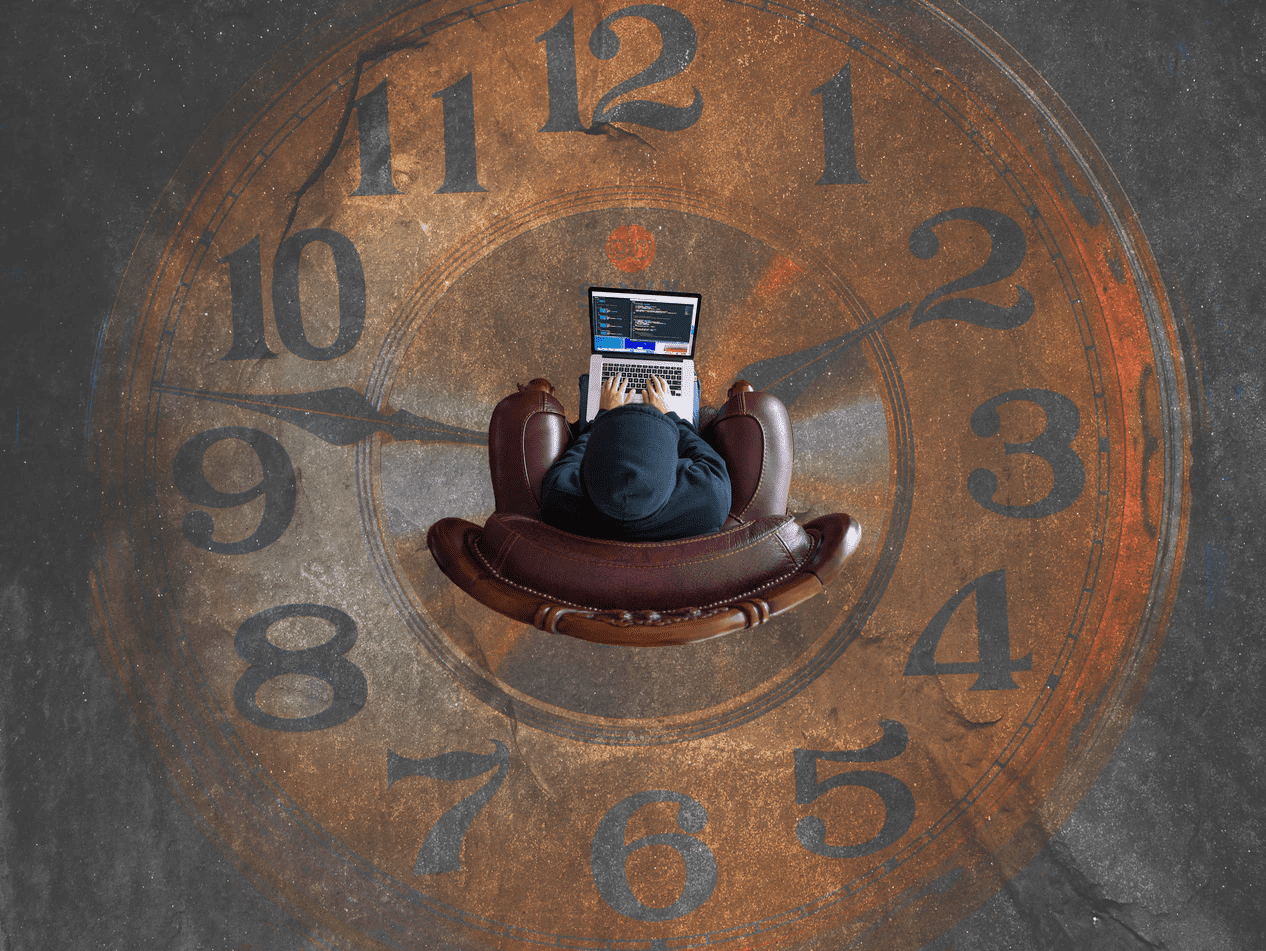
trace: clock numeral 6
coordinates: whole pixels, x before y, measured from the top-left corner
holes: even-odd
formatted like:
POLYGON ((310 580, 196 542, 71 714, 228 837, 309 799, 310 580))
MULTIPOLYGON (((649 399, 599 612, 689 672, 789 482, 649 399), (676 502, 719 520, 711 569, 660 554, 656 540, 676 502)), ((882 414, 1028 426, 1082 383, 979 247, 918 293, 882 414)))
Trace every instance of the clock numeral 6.
POLYGON ((495 770, 491 779, 444 813, 428 832, 415 860, 414 875, 426 875, 459 870, 462 841, 473 820, 497 792, 507 775, 510 757, 508 747, 500 740, 494 740, 495 751, 489 755, 462 751, 449 752, 425 759, 413 759, 388 750, 388 789, 398 780, 410 777, 422 777, 451 782, 470 779, 495 770))
POLYGON ((251 664, 238 680, 234 690, 234 702, 239 714, 257 726, 284 732, 307 732, 325 729, 344 723, 358 713, 367 701, 367 680, 362 670, 344 656, 355 644, 358 635, 356 622, 340 609, 312 603, 294 603, 268 609, 247 619, 235 634, 234 647, 239 656, 251 664), (301 674, 321 680, 332 688, 333 695, 327 707, 318 713, 301 717, 282 717, 267 713, 257 705, 257 692, 266 682, 286 674, 301 674), (267 631, 278 621, 298 617, 314 617, 334 625, 334 633, 328 641, 313 647, 291 650, 280 648, 268 640, 267 631))
POLYGON ((707 812, 699 802, 687 795, 667 790, 655 790, 630 795, 610 809, 599 823, 592 843, 591 870, 598 892, 607 904, 621 914, 640 921, 661 922, 679 918, 700 907, 711 895, 716 885, 718 872, 715 857, 707 845, 692 835, 701 832, 707 824, 707 812), (678 899, 666 907, 652 907, 641 902, 632 891, 626 875, 626 861, 637 850, 657 845, 666 846, 677 851, 685 865, 685 883, 678 899), (658 802, 678 803, 676 822, 682 832, 652 834, 625 844, 626 826, 635 813, 644 806, 658 802))
POLYGON ((1009 391, 991 398, 974 410, 969 423, 976 436, 987 438, 997 435, 1002 425, 998 407, 1012 401, 1028 401, 1040 407, 1047 418, 1042 433, 1030 440, 1019 443, 1005 443, 1005 454, 1025 453, 1038 456, 1050 464, 1054 483, 1045 497, 1031 504, 1013 505, 994 502, 999 485, 997 474, 985 468, 976 469, 969 475, 967 485, 970 494, 977 503, 995 513, 1014 518, 1040 518, 1054 514, 1070 506, 1081 494, 1085 481, 1085 466, 1070 445, 1080 428, 1080 413, 1071 399, 1047 389, 1030 388, 1009 391))
POLYGON ((173 477, 176 488, 192 503, 220 509, 241 506, 263 495, 265 500, 263 513, 258 528, 247 538, 233 542, 218 542, 213 539, 214 521, 209 513, 199 510, 188 513, 182 523, 182 533, 190 543, 204 550, 219 554, 240 554, 258 551, 280 538, 289 526, 295 510, 297 491, 294 469, 285 450, 275 437, 253 428, 232 426, 213 429, 196 434, 182 445, 173 458, 173 477), (254 450, 262 469, 261 480, 250 488, 237 492, 224 492, 211 485, 204 472, 204 456, 211 446, 228 439, 244 441, 254 450))
POLYGON ((908 733, 901 723, 882 719, 883 736, 878 742, 861 750, 819 751, 798 748, 793 751, 798 804, 809 804, 828 791, 843 786, 858 786, 870 789, 881 797, 885 811, 884 822, 879 832, 869 840, 854 845, 833 845, 826 843, 827 833, 824 821, 814 815, 798 820, 795 836, 803 847, 814 854, 834 858, 858 858, 877 852, 899 840, 910 829, 915 813, 915 799, 905 782, 889 774, 872 770, 857 770, 839 773, 824 780, 818 780, 817 765, 818 761, 856 763, 884 761, 898 757, 908 746, 908 733))
POLYGON ((904 671, 904 676, 929 676, 945 674, 977 674, 977 679, 969 689, 973 691, 1019 689, 1011 673, 1032 670, 1032 652, 1019 659, 1012 659, 1007 612, 1006 570, 1000 569, 984 575, 963 586, 939 609, 920 636, 911 653, 904 671), (937 662, 935 653, 948 622, 966 598, 974 592, 975 598, 978 661, 937 662))
MULTIPOLYGON (((274 260, 272 286, 273 314, 280 340, 289 352, 306 360, 324 361, 343 356, 354 348, 362 334, 366 312, 366 284, 360 256, 351 240, 339 232, 325 228, 311 228, 289 236, 279 246, 274 260), (333 255, 338 289, 339 321, 336 339, 324 348, 313 345, 306 335, 301 314, 299 268, 301 254, 308 245, 316 242, 325 244, 333 255)), ((232 306, 232 345, 222 360, 270 359, 277 356, 268 346, 265 337, 260 248, 260 241, 258 234, 242 247, 220 259, 229 265, 232 306)))

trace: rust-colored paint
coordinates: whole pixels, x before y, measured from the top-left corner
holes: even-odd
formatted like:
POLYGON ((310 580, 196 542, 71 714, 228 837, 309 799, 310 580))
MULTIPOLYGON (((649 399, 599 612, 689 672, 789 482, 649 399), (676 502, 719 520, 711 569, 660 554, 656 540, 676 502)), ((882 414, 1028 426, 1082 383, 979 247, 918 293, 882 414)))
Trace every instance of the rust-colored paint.
POLYGON ((959 5, 893 7, 889 18, 834 2, 765 9, 713 0, 676 0, 654 16, 534 0, 509 6, 402 5, 367 23, 350 16, 276 64, 234 107, 234 135, 208 134, 185 163, 134 258, 106 334, 94 418, 103 479, 103 530, 93 586, 100 654, 197 823, 247 875, 330 947, 525 948, 544 942, 578 947, 917 948, 990 896, 1036 852, 1088 788, 1125 725, 1158 651, 1185 544, 1189 426, 1179 336, 1146 240, 1099 153, 1039 76, 959 5), (445 515, 482 521, 493 507, 483 436, 493 405, 518 383, 546 376, 572 415, 588 353, 585 287, 627 283, 703 293, 699 366, 704 405, 717 405, 740 374, 788 402, 797 446, 789 509, 801 520, 845 510, 863 525, 862 547, 824 594, 752 631, 674 649, 620 649, 549 636, 484 608, 448 583, 425 550, 426 527, 445 515), (348 102, 385 81, 392 179, 358 148, 366 107, 335 137, 348 102), (599 100, 665 50, 671 67, 655 82, 599 100), (464 800, 470 821, 430 848, 428 835, 464 800), (1015 689, 973 689, 983 666, 1006 666, 1015 689), (996 250, 1008 273, 976 274, 996 250), (931 671, 912 660, 933 639, 931 671), (712 874, 681 857, 707 851, 712 874))

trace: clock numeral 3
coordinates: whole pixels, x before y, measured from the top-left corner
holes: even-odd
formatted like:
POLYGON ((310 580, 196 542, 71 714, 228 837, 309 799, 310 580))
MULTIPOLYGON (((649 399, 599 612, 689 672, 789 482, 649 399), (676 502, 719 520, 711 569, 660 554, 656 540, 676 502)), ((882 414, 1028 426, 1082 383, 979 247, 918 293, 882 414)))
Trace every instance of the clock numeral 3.
MULTIPOLYGON (((307 360, 326 361, 345 355, 355 347, 362 333, 366 314, 366 284, 360 256, 352 241, 339 232, 325 228, 312 228, 293 234, 281 243, 274 258, 272 288, 274 320, 283 345, 293 354, 307 360), (333 255, 338 289, 339 321, 336 339, 326 347, 315 347, 306 336, 301 314, 299 266, 302 251, 313 242, 325 243, 333 255)), ((276 357, 265 341, 259 235, 249 242, 220 260, 229 264, 232 305, 232 346, 222 360, 268 359, 276 357)))
POLYGON ((1081 494, 1085 481, 1085 466, 1070 445, 1080 428, 1080 413, 1071 399, 1047 389, 1030 388, 1009 391, 995 396, 979 406, 972 414, 970 424, 977 437, 988 438, 997 435, 1002 425, 997 407, 1012 401, 1028 401, 1040 407, 1047 418, 1043 431, 1033 439, 1019 443, 1005 443, 1005 454, 1025 453, 1038 456, 1050 464, 1054 483, 1045 497, 1034 503, 1023 505, 1002 504, 993 500, 999 486, 998 476, 989 469, 976 469, 968 477, 968 490, 975 501, 994 513, 1016 518, 1040 518, 1059 512, 1071 505, 1081 494))
POLYGON ((915 813, 915 799, 905 782, 889 774, 872 770, 855 770, 836 774, 824 780, 818 780, 817 765, 818 761, 851 763, 878 762, 897 758, 908 746, 908 733, 901 723, 882 719, 883 736, 878 742, 861 750, 819 751, 798 748, 793 751, 798 804, 809 804, 828 791, 843 786, 858 786, 870 789, 881 797, 885 812, 883 825, 878 833, 867 841, 853 845, 832 845, 827 843, 825 823, 820 817, 810 816, 800 819, 796 827, 796 837, 804 848, 815 854, 833 858, 858 858, 877 852, 898 841, 912 825, 915 813))
POLYGON ((622 915, 642 921, 661 922, 679 918, 700 907, 712 894, 717 882, 717 863, 709 847, 693 835, 702 831, 707 823, 707 812, 699 802, 687 795, 667 790, 639 792, 626 798, 610 809, 599 823, 592 843, 591 870, 598 892, 607 904, 622 915), (652 907, 641 902, 632 891, 626 875, 626 862, 631 854, 641 849, 656 845, 666 846, 677 851, 685 865, 685 883, 678 899, 666 907, 652 907), (676 821, 682 832, 652 834, 625 844, 626 827, 635 813, 644 806, 659 802, 678 802, 676 821))
POLYGON ((1006 214, 986 208, 964 207, 939 213, 923 222, 912 232, 908 242, 911 253, 922 260, 931 259, 940 251, 940 243, 934 229, 950 221, 968 221, 977 224, 989 234, 990 252, 984 264, 969 274, 949 282, 932 291, 915 309, 909 326, 912 328, 934 320, 956 320, 992 329, 1013 329, 1022 325, 1031 317, 1035 304, 1033 297, 1025 288, 1015 285, 1017 299, 1014 305, 1005 307, 972 298, 939 299, 951 293, 985 286, 1009 278, 1022 264, 1026 251, 1026 239, 1020 226, 1006 214))
POLYGON ((977 674, 977 679, 969 689, 974 691, 1019 689, 1011 673, 1032 670, 1032 652, 1019 659, 1012 658, 1007 613, 1006 570, 1000 569, 981 576, 959 589, 937 612, 920 636, 911 653, 904 671, 904 676, 928 676, 946 674, 977 674), (948 622, 966 598, 974 592, 975 598, 978 661, 937 662, 935 653, 948 622))
MULTIPOLYGON (((610 60, 620 52, 620 41, 612 25, 622 18, 637 17, 653 23, 661 35, 662 45, 659 55, 646 69, 614 86, 597 102, 591 124, 628 123, 665 131, 681 131, 693 125, 703 112, 703 97, 694 87, 694 98, 690 106, 678 107, 647 100, 629 100, 612 106, 610 102, 622 95, 669 79, 683 72, 693 60, 698 46, 697 34, 690 20, 677 10, 664 6, 641 4, 624 8, 611 14, 599 23, 590 36, 589 49, 597 59, 610 60)), ((576 72, 573 10, 569 11, 553 28, 535 38, 546 45, 549 115, 540 132, 588 131, 580 121, 576 72)))
POLYGON ((252 428, 235 426, 218 428, 199 433, 187 440, 176 453, 173 462, 173 479, 177 489, 192 503, 221 509, 241 506, 261 496, 265 499, 263 513, 258 527, 249 537, 235 542, 218 542, 213 539, 214 521, 209 513, 199 510, 187 513, 182 524, 182 534, 195 547, 218 554, 243 554, 260 550, 280 538, 289 526, 295 511, 297 488, 293 466, 282 444, 271 435, 252 428), (262 469, 261 480, 250 488, 237 492, 224 492, 211 485, 204 472, 204 457, 211 446, 228 439, 239 440, 248 444, 255 453, 262 469))
POLYGON ((251 664, 235 684, 234 701, 239 714, 257 726, 285 732, 308 732, 330 728, 350 720, 363 708, 367 700, 367 680, 362 670, 344 656, 355 644, 358 634, 356 621, 339 609, 313 603, 296 603, 271 608, 248 618, 240 627, 234 639, 236 653, 251 664), (256 697, 259 688, 269 681, 284 674, 299 674, 318 679, 331 687, 333 695, 326 709, 312 715, 292 718, 272 715, 259 708, 256 697), (328 641, 314 647, 292 650, 280 648, 268 640, 267 630, 278 621, 298 617, 314 617, 331 623, 336 631, 328 641))
POLYGON ((445 781, 459 781, 474 778, 495 769, 495 775, 474 792, 446 811, 428 832, 418 852, 414 867, 414 875, 426 875, 459 870, 462 841, 473 820, 497 792, 507 775, 510 757, 507 745, 494 739, 495 752, 489 754, 455 751, 420 760, 404 756, 388 750, 388 789, 398 780, 410 777, 422 777, 445 781))

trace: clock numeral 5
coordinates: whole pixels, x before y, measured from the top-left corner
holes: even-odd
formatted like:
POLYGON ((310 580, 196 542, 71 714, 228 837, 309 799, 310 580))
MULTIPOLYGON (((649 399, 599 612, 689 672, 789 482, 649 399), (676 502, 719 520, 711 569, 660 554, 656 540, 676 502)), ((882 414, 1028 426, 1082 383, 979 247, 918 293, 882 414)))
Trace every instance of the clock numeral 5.
MULTIPOLYGON (((273 315, 281 341, 288 351, 304 359, 316 361, 331 360, 350 352, 361 338, 366 314, 366 284, 360 256, 352 241, 339 232, 325 228, 312 228, 291 235, 281 243, 274 258, 272 286, 273 315), (338 288, 339 322, 336 339, 326 347, 313 346, 306 335, 302 321, 299 281, 299 263, 303 249, 315 242, 324 243, 333 255, 338 288)), ((219 260, 229 264, 232 305, 232 345, 222 360, 268 359, 276 357, 265 341, 260 246, 257 235, 240 248, 219 260)))
POLYGON ((1016 660, 1011 657, 1007 610, 1006 570, 1000 569, 984 575, 963 586, 939 609, 920 636, 911 653, 904 671, 904 676, 929 676, 945 674, 977 674, 977 679, 969 689, 973 691, 1019 689, 1011 673, 1032 670, 1032 653, 1016 660), (978 661, 937 662, 935 653, 948 622, 966 598, 974 592, 975 598, 978 661))
POLYGON ((819 751, 798 748, 793 751, 798 804, 809 804, 831 789, 843 786, 858 786, 870 789, 882 798, 885 814, 881 830, 869 840, 854 845, 831 845, 826 842, 827 833, 824 821, 816 816, 803 817, 796 825, 796 836, 802 847, 815 854, 833 858, 857 858, 879 851, 899 840, 912 825, 915 813, 915 800, 906 782, 889 774, 872 770, 856 770, 839 773, 824 780, 818 780, 817 765, 818 761, 856 763, 878 762, 897 758, 908 746, 908 733, 901 723, 889 720, 880 720, 884 733, 878 742, 861 750, 819 751))
POLYGON ((459 870, 462 841, 473 820, 497 792, 507 775, 510 757, 507 745, 494 739, 495 752, 487 754, 459 751, 446 753, 425 759, 413 759, 388 750, 388 789, 399 779, 418 776, 443 781, 458 781, 474 778, 495 769, 491 779, 444 813, 428 832, 415 860, 414 875, 426 875, 459 870))
POLYGON ((661 922, 679 918, 700 907, 711 895, 717 883, 718 871, 715 857, 707 845, 693 835, 702 831, 707 823, 707 812, 699 802, 688 795, 666 790, 654 790, 634 794, 617 803, 598 824, 591 848, 591 871, 598 892, 607 904, 621 914, 640 921, 661 922), (653 907, 642 903, 631 890, 626 873, 626 864, 630 855, 641 849, 656 845, 666 846, 677 851, 685 865, 685 883, 677 900, 667 907, 653 907), (625 840, 626 827, 635 813, 644 806, 656 802, 678 802, 676 821, 681 832, 648 835, 627 844, 625 840))
POLYGON ((235 684, 234 703, 239 713, 257 726, 284 732, 307 732, 329 728, 350 720, 366 705, 368 693, 367 681, 363 671, 344 656, 355 644, 358 635, 356 622, 340 609, 312 603, 294 603, 268 609, 247 619, 235 634, 234 647, 239 656, 251 664, 235 684), (266 682, 286 674, 300 674, 323 681, 332 689, 333 695, 325 709, 313 715, 289 718, 267 713, 257 705, 257 692, 266 682), (277 647, 267 637, 268 629, 278 621, 297 617, 314 617, 334 625, 334 633, 328 641, 314 647, 291 650, 277 647))
MULTIPOLYGON (((703 112, 703 97, 694 87, 694 98, 690 106, 678 107, 647 100, 630 100, 611 106, 612 101, 622 95, 669 79, 683 72, 693 60, 698 46, 697 35, 692 23, 685 15, 670 7, 648 4, 640 4, 623 8, 607 16, 593 30, 589 43, 591 53, 598 59, 610 60, 620 52, 620 40, 612 27, 620 18, 635 17, 649 21, 658 29, 663 43, 659 55, 645 70, 619 83, 602 96, 595 107, 591 121, 594 126, 605 123, 627 123, 665 131, 681 131, 693 125, 703 112)), ((556 25, 535 39, 546 44, 549 115, 539 132, 589 132, 580 121, 576 73, 573 11, 569 10, 556 25)))

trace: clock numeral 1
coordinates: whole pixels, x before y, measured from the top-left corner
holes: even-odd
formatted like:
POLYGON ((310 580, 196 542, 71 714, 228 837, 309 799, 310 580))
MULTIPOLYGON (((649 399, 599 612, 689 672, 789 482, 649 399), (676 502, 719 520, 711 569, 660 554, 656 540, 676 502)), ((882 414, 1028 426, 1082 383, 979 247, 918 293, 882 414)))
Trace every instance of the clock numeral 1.
MULTIPOLYGON (((281 342, 293 354, 307 360, 326 361, 346 354, 354 348, 363 332, 366 310, 366 284, 360 256, 351 240, 339 232, 325 228, 312 228, 291 235, 281 243, 274 258, 272 287, 273 315, 281 342), (306 336, 301 314, 299 264, 303 249, 315 242, 324 243, 333 255, 338 289, 339 323, 336 339, 326 347, 315 347, 306 336)), ((259 235, 220 260, 229 264, 232 305, 232 345, 222 360, 266 359, 275 357, 265 340, 259 235)))
POLYGON ((815 854, 833 858, 856 858, 872 854, 898 841, 912 825, 915 814, 915 801, 908 785, 897 777, 875 770, 856 770, 838 773, 824 780, 818 780, 817 767, 818 761, 854 763, 879 762, 897 758, 908 746, 908 733, 901 723, 882 719, 883 736, 878 742, 861 750, 819 751, 796 748, 793 752, 798 804, 809 804, 831 789, 843 786, 858 786, 870 789, 881 797, 885 812, 884 822, 879 832, 869 840, 853 845, 828 845, 825 822, 815 815, 800 819, 795 830, 797 839, 805 849, 815 854))
POLYGON ((362 670, 344 656, 355 644, 358 635, 356 622, 342 610, 318 604, 296 603, 271 608, 248 618, 240 627, 234 639, 234 647, 239 656, 251 664, 235 684, 234 703, 239 713, 257 726, 285 732, 308 732, 332 727, 348 721, 363 708, 367 700, 367 680, 362 670), (257 692, 266 682, 286 674, 300 674, 318 679, 331 687, 333 695, 327 707, 319 713, 302 717, 280 717, 267 713, 257 705, 257 692), (297 617, 312 617, 332 623, 335 632, 329 640, 314 647, 291 650, 278 647, 267 638, 268 629, 278 621, 297 617))
POLYGON ((455 751, 420 760, 404 756, 388 750, 388 788, 398 780, 410 777, 422 777, 445 781, 458 781, 474 778, 495 769, 491 779, 444 813, 428 832, 415 860, 414 875, 426 875, 459 870, 462 841, 473 820, 497 792, 507 775, 510 756, 507 746, 499 740, 494 740, 495 751, 489 754, 455 751))
POLYGON ((655 790, 630 795, 610 809, 599 823, 592 843, 591 870, 598 892, 607 904, 621 914, 640 921, 661 922, 679 918, 700 907, 713 894, 717 881, 717 864, 710 847, 692 835, 702 831, 707 823, 707 812, 699 802, 688 795, 666 790, 655 790), (680 896, 670 906, 656 907, 645 905, 634 895, 626 876, 626 862, 632 853, 653 845, 667 846, 677 851, 685 865, 685 881, 680 896), (676 821, 681 832, 653 834, 625 844, 626 827, 635 813, 644 806, 659 802, 678 803, 676 821))
POLYGON ((856 161, 854 117, 850 65, 847 61, 831 79, 811 91, 811 95, 822 97, 824 158, 824 172, 815 184, 864 184, 868 182, 859 172, 856 161))
POLYGON ((391 158, 391 147, 386 80, 384 79, 375 89, 355 101, 360 156, 361 176, 360 182, 352 196, 387 195, 401 194, 394 186, 391 158))
POLYGON ((930 676, 946 674, 977 674, 977 679, 969 690, 1002 690, 1019 689, 1011 673, 1032 670, 1032 652, 1019 659, 1012 658, 1009 635, 1005 568, 984 575, 963 586, 938 610, 918 639, 911 653, 904 671, 904 676, 930 676), (966 598, 975 592, 975 606, 978 661, 938 662, 934 655, 948 622, 966 598))

